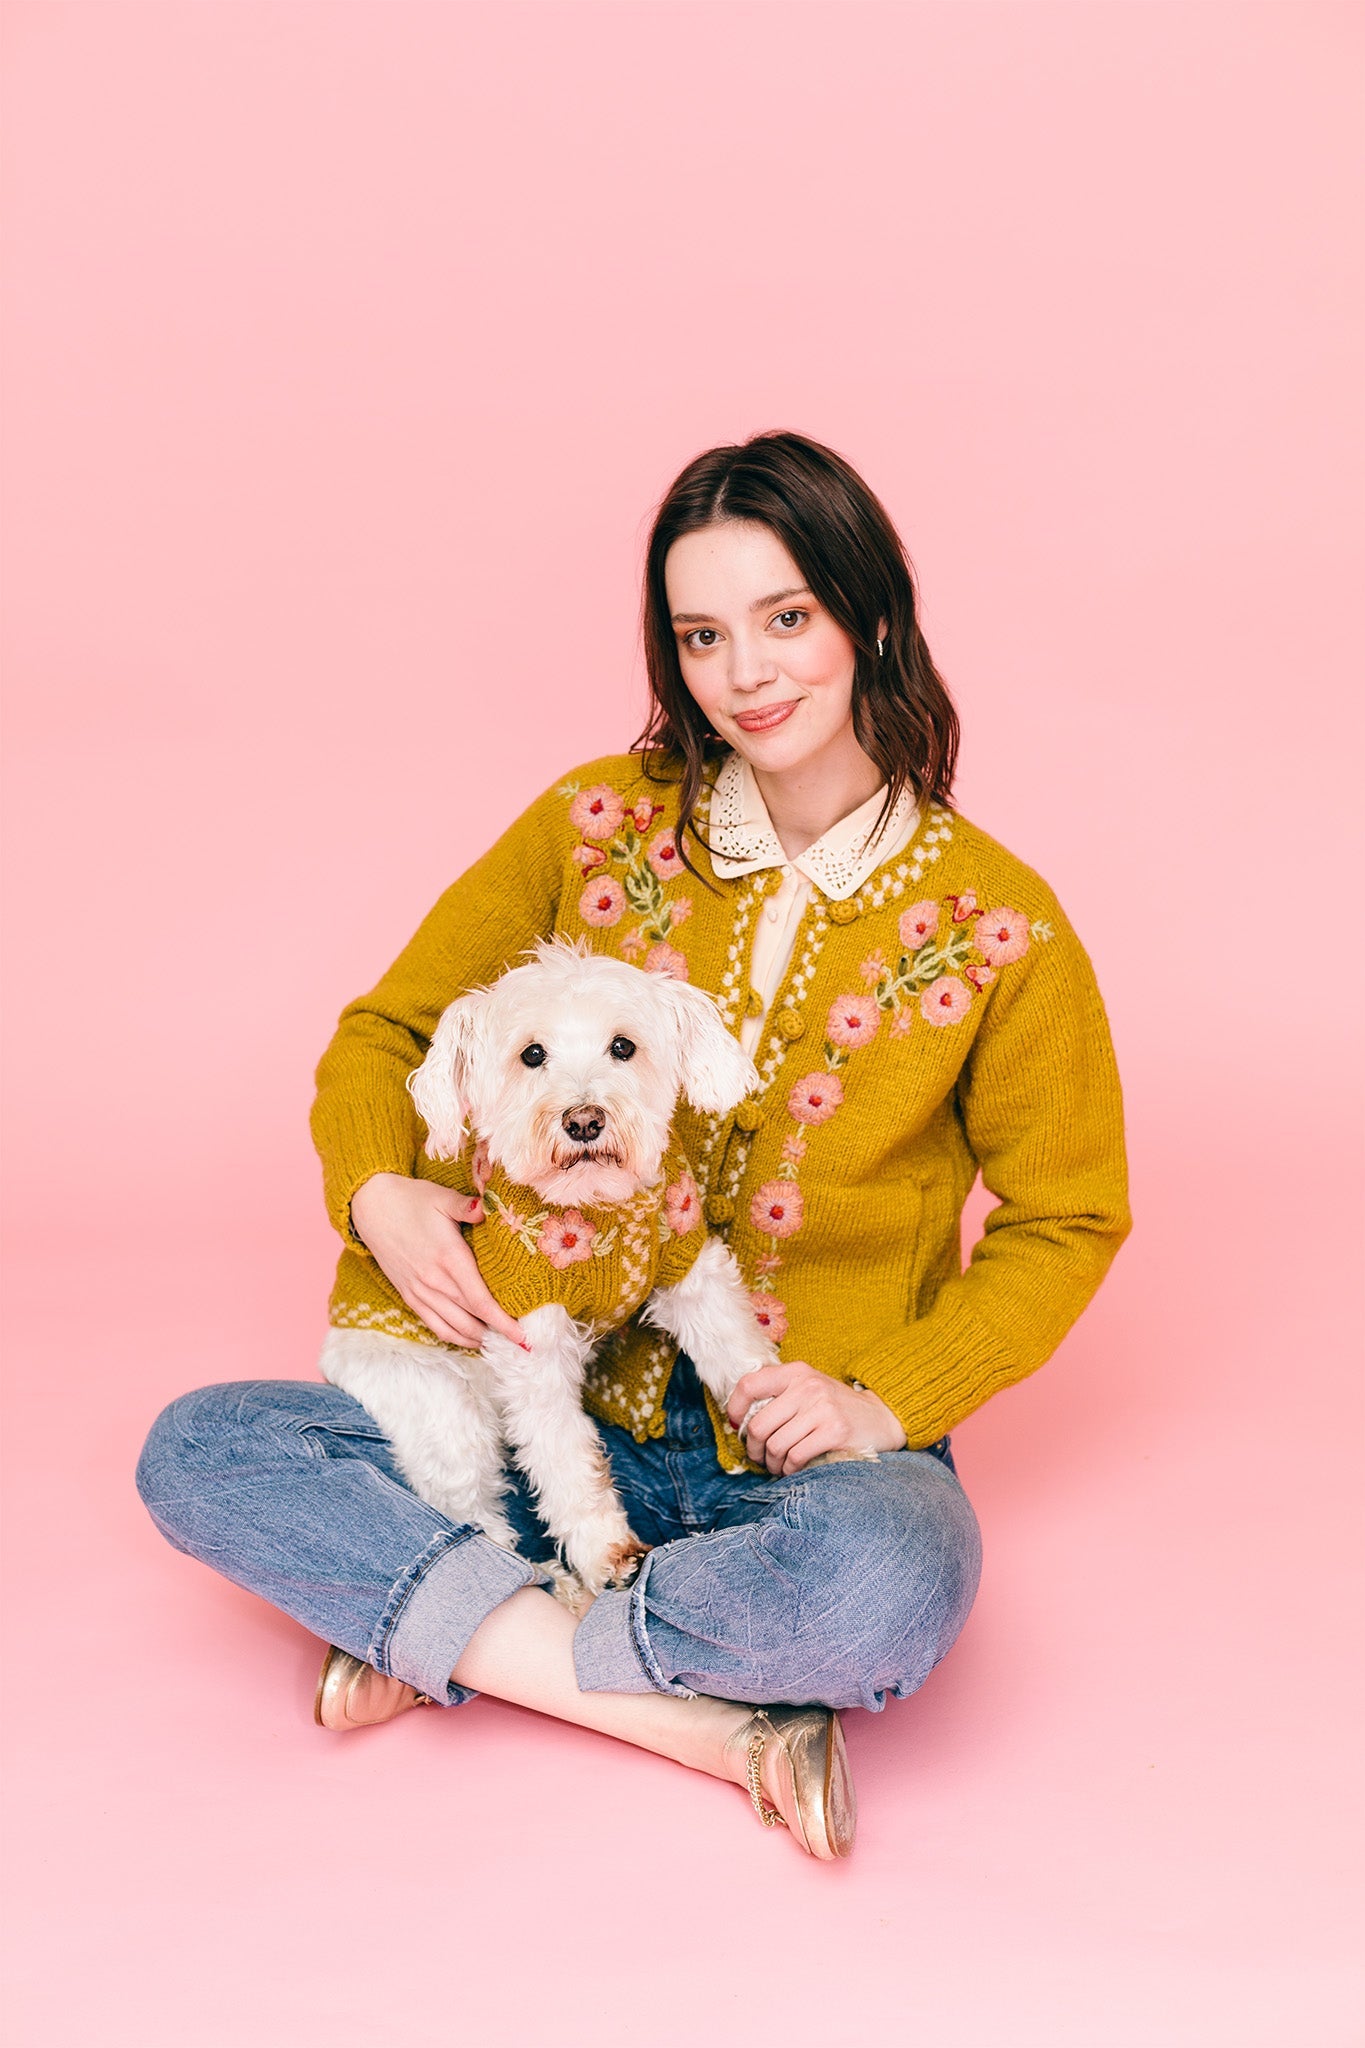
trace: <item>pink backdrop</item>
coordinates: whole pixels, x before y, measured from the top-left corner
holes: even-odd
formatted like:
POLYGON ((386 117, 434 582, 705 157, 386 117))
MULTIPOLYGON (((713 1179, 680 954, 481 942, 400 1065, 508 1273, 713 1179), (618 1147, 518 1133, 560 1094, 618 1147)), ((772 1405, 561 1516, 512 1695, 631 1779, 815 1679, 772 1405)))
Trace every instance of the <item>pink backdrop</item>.
POLYGON ((478 2048, 951 2040, 965 2048, 1332 2048, 1358 2039, 1348 1967, 1352 1687, 1343 1667, 1360 1486, 1355 1248, 1360 890, 1347 850, 1349 709, 1358 684, 1360 277, 1347 232, 1362 187, 1354 103, 1362 14, 1327 4, 539 4, 358 0, 9 0, 4 93, 9 917, 9 1711, 15 2048, 217 2048, 456 2038, 478 2048), (830 1871, 760 1830, 730 1788, 490 1702, 341 1740, 308 1719, 318 1646, 291 1623, 164 1545, 133 1492, 137 1446, 167 1397, 215 1378, 312 1374, 334 1256, 306 1125, 313 1067, 343 1003, 373 981, 439 891, 557 770, 634 738, 644 708, 634 615, 649 509, 695 451, 773 425, 808 431, 846 453, 885 499, 918 566, 929 641, 964 714, 962 808, 1046 874, 1088 943, 1109 1003, 1129 1101, 1136 1229, 1097 1301, 1049 1366, 958 1431, 959 1465, 986 1531, 985 1582, 962 1643, 917 1698, 849 1724, 865 1819, 855 1859, 830 1871))

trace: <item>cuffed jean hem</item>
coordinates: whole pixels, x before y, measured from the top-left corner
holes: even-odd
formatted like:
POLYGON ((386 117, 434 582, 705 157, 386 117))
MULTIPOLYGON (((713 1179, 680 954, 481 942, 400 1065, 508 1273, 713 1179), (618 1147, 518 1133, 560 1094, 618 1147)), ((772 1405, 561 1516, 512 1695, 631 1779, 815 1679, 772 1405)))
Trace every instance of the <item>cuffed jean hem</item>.
POLYGON ((697 1697, 694 1691, 668 1678, 659 1665, 646 1635, 644 1593, 650 1569, 659 1551, 653 1549, 645 1556, 634 1583, 627 1589, 600 1593, 577 1626, 573 1641, 574 1666, 580 1692, 659 1693, 690 1699, 697 1697))
POLYGON ((372 1661, 377 1668, 412 1685, 438 1705, 456 1706, 476 1696, 473 1690, 454 1683, 451 1672, 478 1627, 496 1607, 522 1587, 545 1579, 535 1564, 496 1545, 474 1529, 444 1530, 393 1588, 375 1634, 372 1661))

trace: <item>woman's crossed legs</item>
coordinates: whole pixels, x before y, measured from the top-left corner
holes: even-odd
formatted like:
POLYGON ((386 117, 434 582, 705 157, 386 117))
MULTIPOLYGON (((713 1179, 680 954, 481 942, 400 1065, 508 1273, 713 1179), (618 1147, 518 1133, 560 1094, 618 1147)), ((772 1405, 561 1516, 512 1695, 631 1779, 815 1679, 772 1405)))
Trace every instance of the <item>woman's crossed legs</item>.
POLYGON ((737 1773, 723 1745, 748 1716, 735 1702, 881 1707, 886 1697, 915 1691, 958 1636, 977 1588, 981 1550, 976 1518, 952 1468, 948 1446, 813 1468, 787 1479, 723 1473, 691 1361, 680 1359, 668 1395, 665 1436, 642 1445, 612 1426, 601 1431, 632 1527, 652 1548, 631 1588, 601 1595, 580 1622, 535 1587, 549 1545, 520 1487, 507 1500, 525 1554, 513 1555, 427 1506, 404 1483, 382 1431, 350 1397, 325 1382, 251 1381, 210 1386, 173 1400, 154 1423, 137 1467, 139 1493, 166 1540, 278 1606, 315 1634, 448 1706, 483 1691, 592 1727, 727 1778, 737 1773))

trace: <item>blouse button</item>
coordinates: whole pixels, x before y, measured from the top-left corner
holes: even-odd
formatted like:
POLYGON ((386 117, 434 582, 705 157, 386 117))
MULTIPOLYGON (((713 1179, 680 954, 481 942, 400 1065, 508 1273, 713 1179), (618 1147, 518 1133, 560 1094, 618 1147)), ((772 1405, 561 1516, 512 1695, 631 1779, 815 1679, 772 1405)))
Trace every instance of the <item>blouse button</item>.
POLYGON ((795 1009, 784 1009, 777 1020, 777 1028, 781 1036, 790 1041, 798 1040, 805 1032, 805 1023, 795 1009))
POLYGON ((734 1203, 730 1198, 716 1195, 708 1198, 705 1205, 706 1216, 709 1222, 718 1226, 731 1222, 735 1214, 734 1203))
POLYGON ((769 906, 765 912, 766 919, 770 922, 777 922, 779 914, 776 906, 769 906))
POLYGON ((832 922, 839 924, 847 924, 856 920, 861 914, 861 907, 853 898, 832 900, 828 906, 828 914, 832 922))

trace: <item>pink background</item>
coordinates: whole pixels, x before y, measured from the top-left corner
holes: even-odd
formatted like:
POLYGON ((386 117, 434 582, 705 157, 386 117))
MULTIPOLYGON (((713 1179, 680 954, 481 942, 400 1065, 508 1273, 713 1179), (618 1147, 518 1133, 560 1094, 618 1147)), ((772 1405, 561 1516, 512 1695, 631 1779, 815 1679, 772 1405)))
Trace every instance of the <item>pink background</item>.
POLYGON ((950 2040, 962 2048, 1330 2048, 1361 2038, 1349 1960, 1357 1698, 1346 1670, 1360 1489, 1357 1238, 1359 874, 1345 842, 1360 645, 1347 592, 1360 558, 1358 10, 1319 4, 382 5, 380 0, 10 0, 5 81, 8 925, 10 2035, 17 2048, 224 2048, 451 2038, 483 2048, 950 2040), (1129 1102, 1136 1230, 1097 1300, 1049 1366, 959 1429, 959 1465, 986 1532, 983 1592, 959 1647, 918 1697, 848 1726, 865 1818, 855 1859, 831 1871, 761 1831, 731 1788, 489 1701, 342 1740, 308 1718, 319 1647, 296 1626, 162 1543, 133 1491, 136 1450, 165 1399, 219 1378, 312 1375, 335 1254, 306 1125, 313 1066, 345 1001, 370 985, 444 886, 557 771, 635 737, 644 707, 634 617, 650 507, 700 448, 776 425, 815 434, 859 465, 902 529, 921 578, 927 636, 965 719, 961 807, 1048 876, 1089 945, 1109 1004, 1129 1102))

